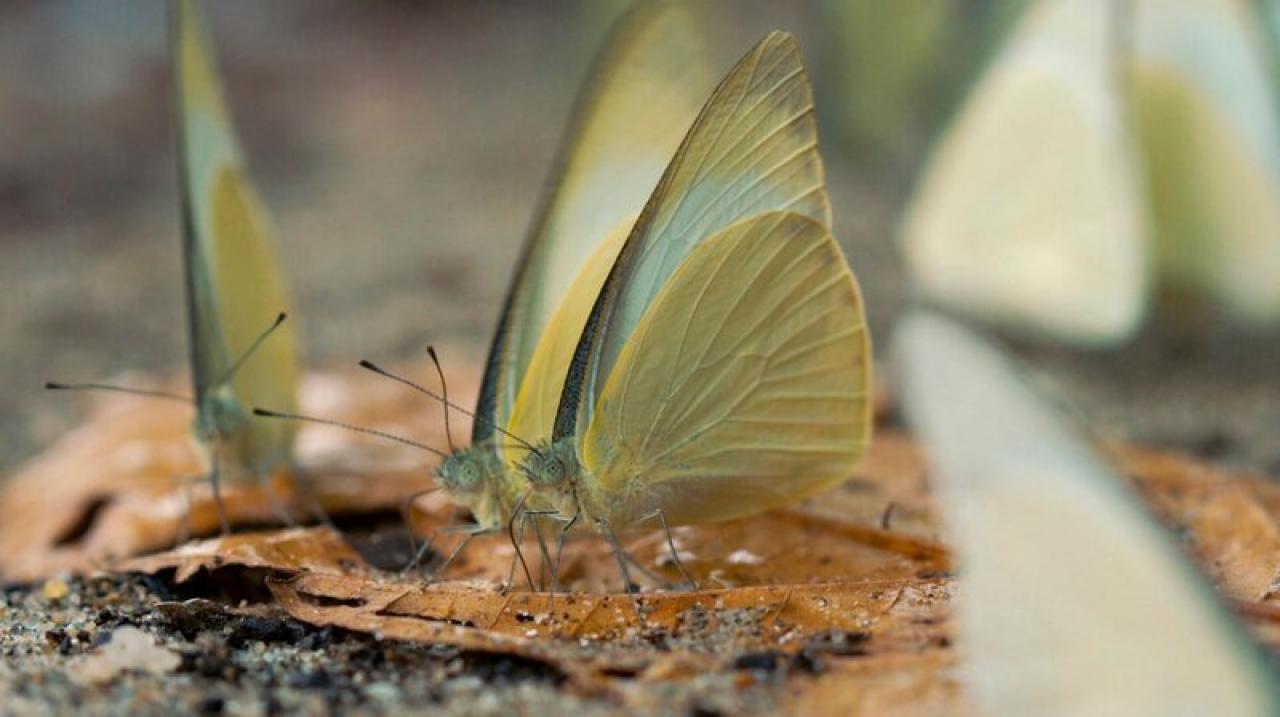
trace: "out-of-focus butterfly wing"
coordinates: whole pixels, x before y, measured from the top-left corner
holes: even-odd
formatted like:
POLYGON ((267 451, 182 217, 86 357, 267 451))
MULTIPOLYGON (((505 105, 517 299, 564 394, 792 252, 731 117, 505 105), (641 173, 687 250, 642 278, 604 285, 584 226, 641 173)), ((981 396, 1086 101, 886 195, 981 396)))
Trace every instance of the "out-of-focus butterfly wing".
MULTIPOLYGON (((507 426, 522 386, 561 377, 567 364, 556 361, 543 364, 537 376, 529 375, 532 360, 551 318, 564 302, 591 301, 600 285, 587 289, 585 297, 567 292, 599 245, 624 226, 624 234, 638 215, 715 81, 705 54, 705 41, 688 7, 675 1, 640 2, 619 24, 580 95, 552 180, 510 289, 490 354, 477 413, 493 420, 474 423, 473 442, 491 437, 494 425, 507 426)), ((526 407, 525 416, 538 408, 526 407)))
MULTIPOLYGON (((172 9, 184 229, 183 239, 194 385, 201 411, 209 405, 202 400, 226 374, 230 366, 288 305, 284 283, 276 265, 269 222, 257 194, 248 179, 224 100, 208 39, 193 0, 177 0, 172 9)), ((287 458, 294 430, 291 423, 252 417, 245 406, 255 404, 288 411, 295 405, 298 380, 296 342, 291 323, 282 325, 235 373, 230 382, 244 415, 244 422, 233 431, 243 467, 265 472, 287 458)))
POLYGON ((917 314, 904 321, 895 342, 895 362, 909 420, 924 443, 962 566, 960 616, 969 680, 983 715, 1251 715, 1274 714, 1280 709, 1274 678, 1243 634, 1162 528, 1149 518, 1109 469, 1022 383, 1001 354, 959 326, 932 314, 917 314))
POLYGON ((817 143, 812 96, 795 40, 787 33, 774 32, 755 46, 727 75, 705 105, 667 169, 621 251, 578 344, 557 415, 556 436, 575 435, 590 424, 590 414, 624 346, 665 283, 699 243, 739 221, 768 211, 788 211, 809 217, 825 227, 830 225, 830 210, 817 143))
POLYGON ((799 500, 850 476, 870 436, 870 347, 857 286, 842 253, 826 227, 809 217, 788 212, 770 212, 738 222, 695 245, 654 297, 615 362, 580 449, 586 473, 597 478, 578 487, 584 493, 598 492, 612 523, 626 525, 659 508, 673 525, 731 519, 799 500))
POLYGON ((1208 293, 1248 322, 1271 325, 1280 320, 1280 149, 1280 108, 1276 82, 1269 74, 1259 16, 1242 0, 1139 0, 1133 4, 1134 54, 1131 84, 1153 206, 1155 244, 1162 274, 1173 282, 1208 293))
POLYGON ((1130 336, 1144 313, 1147 296, 1147 234, 1144 196, 1132 152, 1117 59, 1121 56, 1115 13, 1124 4, 1103 0, 1044 0, 1029 9, 938 145, 908 210, 903 231, 906 259, 917 291, 948 306, 1066 340, 1090 344, 1114 343, 1130 336))

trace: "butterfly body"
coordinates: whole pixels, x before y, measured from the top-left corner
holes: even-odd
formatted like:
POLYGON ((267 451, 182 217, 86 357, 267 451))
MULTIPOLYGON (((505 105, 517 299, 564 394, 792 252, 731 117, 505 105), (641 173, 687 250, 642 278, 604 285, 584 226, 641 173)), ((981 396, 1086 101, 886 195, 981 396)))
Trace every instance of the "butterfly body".
POLYGON ((497 529, 508 520, 523 491, 522 481, 504 465, 494 441, 484 441, 455 452, 445 458, 437 470, 437 481, 449 494, 454 501, 471 511, 478 524, 490 529, 497 529))

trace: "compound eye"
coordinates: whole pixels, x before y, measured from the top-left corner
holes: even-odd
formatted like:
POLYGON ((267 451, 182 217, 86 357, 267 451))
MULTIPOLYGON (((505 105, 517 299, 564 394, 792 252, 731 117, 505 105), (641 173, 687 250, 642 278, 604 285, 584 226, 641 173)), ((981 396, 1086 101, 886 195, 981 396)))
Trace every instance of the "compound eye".
POLYGON ((467 464, 463 466, 461 478, 467 484, 473 483, 478 481, 480 477, 479 472, 476 466, 472 464, 467 464))

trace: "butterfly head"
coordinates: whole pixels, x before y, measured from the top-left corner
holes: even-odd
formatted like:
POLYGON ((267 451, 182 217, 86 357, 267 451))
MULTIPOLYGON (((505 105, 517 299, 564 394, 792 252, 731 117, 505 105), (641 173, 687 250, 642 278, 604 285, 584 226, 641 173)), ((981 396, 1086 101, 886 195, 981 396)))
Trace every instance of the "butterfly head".
POLYGON ((195 423, 195 433, 203 440, 210 442, 228 438, 237 434, 242 427, 248 422, 249 416, 238 399, 230 383, 224 382, 202 396, 197 408, 195 423))
POLYGON ((478 496, 488 484, 487 476, 489 472, 485 463, 486 452, 469 449, 453 452, 443 460, 437 471, 437 482, 453 496, 465 502, 466 498, 478 496))
POLYGON ((531 488, 537 492, 568 492, 572 490, 574 479, 577 473, 578 462, 571 443, 566 441, 543 444, 532 450, 520 465, 520 471, 528 481, 531 488))

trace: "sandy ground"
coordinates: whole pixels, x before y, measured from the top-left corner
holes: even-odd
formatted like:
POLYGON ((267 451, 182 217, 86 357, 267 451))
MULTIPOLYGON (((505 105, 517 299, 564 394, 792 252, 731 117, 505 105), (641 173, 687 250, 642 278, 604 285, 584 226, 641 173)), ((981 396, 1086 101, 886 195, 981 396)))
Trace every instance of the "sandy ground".
POLYGON ((0 715, 72 714, 148 715, 185 714, 216 715, 332 714, 377 715, 421 714, 450 715, 572 714, 586 716, 627 714, 769 714, 776 705, 782 682, 770 674, 793 668, 783 661, 742 660, 742 670, 710 674, 678 687, 654 687, 653 705, 620 709, 615 701, 599 696, 577 696, 559 688, 565 677, 538 662, 511 657, 460 652, 456 648, 381 641, 366 635, 308 626, 265 608, 248 608, 232 613, 218 603, 173 592, 165 582, 150 579, 72 580, 66 594, 53 599, 39 591, 9 591, 0 597, 0 715), (131 628, 143 631, 154 669, 135 669, 107 676, 92 656, 106 652, 112 642, 123 642, 131 628))

